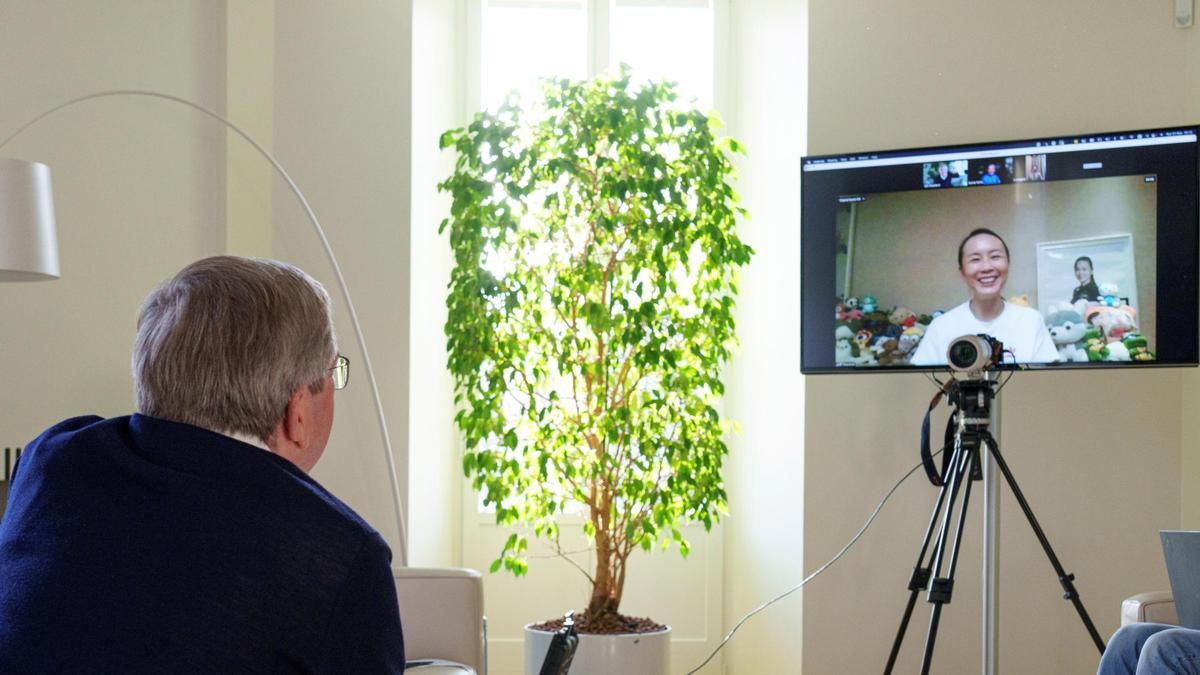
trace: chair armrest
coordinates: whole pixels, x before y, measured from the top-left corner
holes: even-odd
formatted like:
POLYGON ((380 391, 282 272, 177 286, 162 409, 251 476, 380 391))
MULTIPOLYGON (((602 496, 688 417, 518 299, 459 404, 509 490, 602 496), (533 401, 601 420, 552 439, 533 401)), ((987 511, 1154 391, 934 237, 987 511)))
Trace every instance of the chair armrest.
POLYGON ((406 657, 410 660, 427 659, 442 659, 466 665, 481 675, 486 674, 486 621, 483 608, 482 576, 476 570, 445 568, 409 568, 393 568, 405 642, 406 657))
POLYGON ((414 675, 478 675, 474 669, 462 664, 438 659, 426 660, 407 661, 405 672, 414 675))
POLYGON ((1127 625, 1131 623, 1144 622, 1178 625, 1179 622, 1171 591, 1154 591, 1136 594, 1123 601, 1121 611, 1121 626, 1127 625))

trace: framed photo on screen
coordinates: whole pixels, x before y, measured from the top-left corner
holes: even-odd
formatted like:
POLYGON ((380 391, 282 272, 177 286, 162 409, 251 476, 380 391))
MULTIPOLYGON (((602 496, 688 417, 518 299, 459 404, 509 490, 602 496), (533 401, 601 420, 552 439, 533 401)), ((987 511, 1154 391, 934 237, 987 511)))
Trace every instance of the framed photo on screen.
POLYGON ((1115 285, 1115 295, 1135 310, 1139 309, 1137 274, 1135 259, 1133 233, 1125 233, 1116 235, 1040 243, 1037 246, 1037 262, 1038 308, 1044 316, 1049 316, 1052 306, 1075 302, 1076 296, 1092 282, 1098 288, 1111 284, 1115 285))

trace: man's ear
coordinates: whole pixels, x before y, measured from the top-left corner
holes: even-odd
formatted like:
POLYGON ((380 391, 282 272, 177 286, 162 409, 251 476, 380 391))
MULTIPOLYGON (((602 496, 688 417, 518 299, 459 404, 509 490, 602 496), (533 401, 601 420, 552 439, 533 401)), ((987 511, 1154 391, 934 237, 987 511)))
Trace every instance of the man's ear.
POLYGON ((288 402, 280 428, 282 439, 287 445, 299 448, 306 448, 309 441, 308 399, 311 395, 306 386, 300 386, 293 393, 288 402))

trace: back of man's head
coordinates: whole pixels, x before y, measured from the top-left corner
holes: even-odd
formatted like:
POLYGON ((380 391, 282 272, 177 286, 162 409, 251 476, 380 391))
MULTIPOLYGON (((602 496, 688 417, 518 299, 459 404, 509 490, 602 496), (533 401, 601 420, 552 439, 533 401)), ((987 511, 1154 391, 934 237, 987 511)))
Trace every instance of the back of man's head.
POLYGON ((137 408, 143 414, 189 424, 220 432, 245 434, 265 442, 283 416, 292 393, 304 385, 317 394, 325 384, 327 372, 337 353, 328 294, 319 283, 292 265, 271 260, 218 256, 195 261, 156 288, 145 300, 139 314, 132 363, 137 408))

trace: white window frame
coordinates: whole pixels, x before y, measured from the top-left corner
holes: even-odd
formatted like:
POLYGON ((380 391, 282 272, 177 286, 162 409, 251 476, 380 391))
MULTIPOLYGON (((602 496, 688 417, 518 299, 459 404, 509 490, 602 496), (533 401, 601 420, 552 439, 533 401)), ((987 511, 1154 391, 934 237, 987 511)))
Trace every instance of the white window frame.
MULTIPOLYGON (((582 0, 587 17, 587 78, 593 78, 608 67, 610 38, 609 30, 612 7, 616 4, 624 6, 668 7, 713 7, 713 106, 728 124, 730 102, 728 92, 729 0, 582 0)), ((482 107, 482 18, 484 2, 506 7, 578 7, 581 3, 577 0, 467 0, 466 26, 464 118, 468 120, 482 107)))

